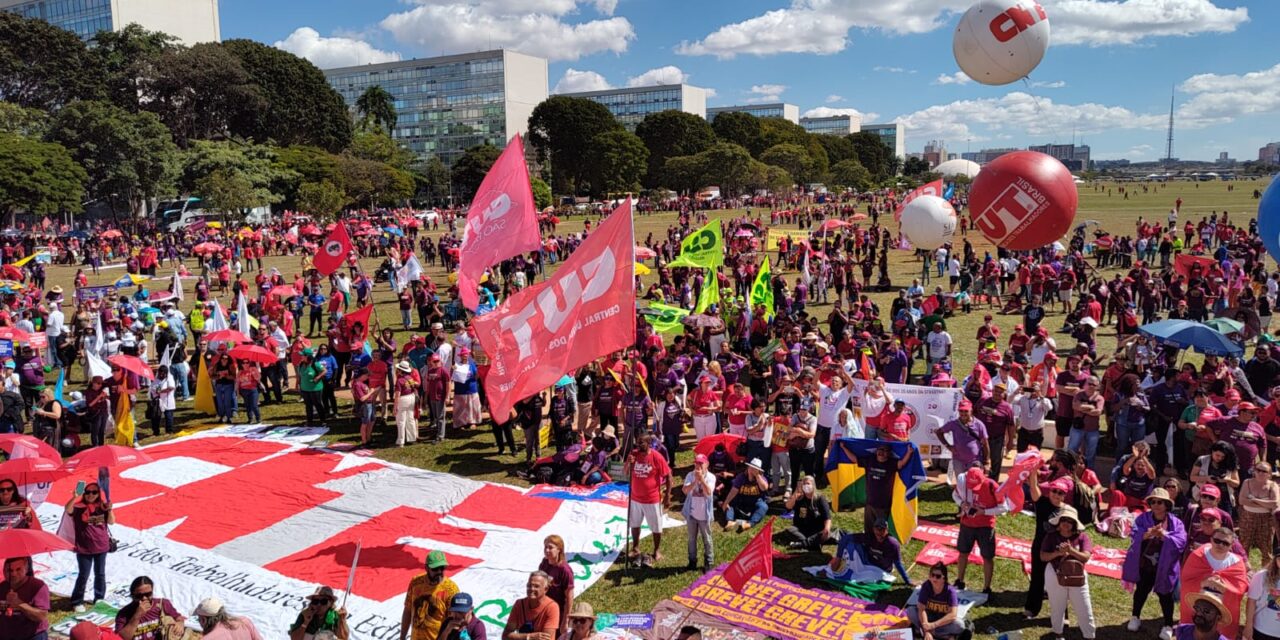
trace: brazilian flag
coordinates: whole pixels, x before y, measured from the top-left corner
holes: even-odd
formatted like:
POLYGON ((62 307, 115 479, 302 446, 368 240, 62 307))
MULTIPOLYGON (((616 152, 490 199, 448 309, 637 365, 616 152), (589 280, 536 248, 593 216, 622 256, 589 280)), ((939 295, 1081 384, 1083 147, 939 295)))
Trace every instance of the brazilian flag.
POLYGON ((873 458, 878 447, 886 444, 891 448, 894 459, 901 460, 910 450, 911 458, 898 472, 894 479, 889 525, 891 534, 900 540, 908 539, 918 523, 918 510, 919 486, 927 477, 916 444, 908 442, 902 443, 863 439, 841 439, 833 443, 825 468, 833 494, 833 507, 838 511, 842 508, 853 508, 866 505, 866 470, 858 463, 858 459, 873 458))

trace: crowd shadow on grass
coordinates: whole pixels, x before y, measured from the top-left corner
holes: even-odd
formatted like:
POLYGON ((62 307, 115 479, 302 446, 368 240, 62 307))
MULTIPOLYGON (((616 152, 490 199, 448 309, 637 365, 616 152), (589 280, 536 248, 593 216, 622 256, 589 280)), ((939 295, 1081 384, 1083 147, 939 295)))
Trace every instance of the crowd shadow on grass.
POLYGON ((486 454, 468 453, 459 453, 455 451, 451 453, 443 453, 435 458, 436 464, 446 472, 465 477, 507 473, 513 470, 511 463, 493 459, 486 454))

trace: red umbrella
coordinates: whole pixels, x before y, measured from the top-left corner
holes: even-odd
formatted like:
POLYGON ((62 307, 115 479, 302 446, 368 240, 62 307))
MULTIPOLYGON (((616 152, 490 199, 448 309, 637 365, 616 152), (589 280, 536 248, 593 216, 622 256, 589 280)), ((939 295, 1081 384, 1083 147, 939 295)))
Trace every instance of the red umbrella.
POLYGON ((867 214, 863 213, 856 213, 849 218, 853 221, 863 221, 868 218, 867 214))
POLYGON ((0 478, 21 479, 20 484, 52 482, 67 475, 59 459, 50 459, 38 457, 23 457, 9 460, 0 464, 0 478))
POLYGON ((230 350, 229 354, 233 358, 243 360, 247 360, 265 365, 271 365, 276 363, 277 359, 275 353, 261 346, 252 344, 242 344, 230 350))
POLYGON ((30 334, 29 334, 14 327, 9 327, 0 327, 0 339, 10 340, 17 342, 24 342, 30 340, 30 334))
POLYGON ((323 235, 323 231, 320 230, 316 225, 312 224, 307 224, 299 229, 298 233, 302 235, 307 235, 316 236, 323 235))
POLYGON ((99 234, 99 237, 103 239, 110 239, 119 238, 123 235, 121 231, 114 229, 110 229, 99 234))
POLYGON ((24 277, 22 271, 17 267, 11 264, 5 264, 0 271, 5 277, 21 281, 24 277))
POLYGON ((88 449, 77 454, 64 462, 64 469, 69 472, 74 472, 83 468, 118 467, 131 466, 152 462, 152 458, 141 451, 132 448, 115 445, 104 445, 88 449))
POLYGON ((656 251, 647 247, 639 246, 638 245, 634 247, 634 254, 636 259, 652 259, 657 256, 656 251))
POLYGON ((61 458, 60 452, 51 445, 32 436, 20 434, 0 434, 0 450, 6 453, 10 458, 14 458, 18 449, 22 448, 34 453, 41 458, 57 460, 61 458))
POLYGON ((744 436, 725 433, 705 437, 695 445, 695 453, 709 456, 714 450, 717 444, 723 443, 727 452, 735 463, 741 461, 741 456, 738 455, 737 450, 738 446, 746 441, 744 436))
POLYGON ((211 343, 216 342, 223 342, 246 343, 251 342, 251 339, 241 332, 233 329, 225 329, 210 333, 205 336, 205 340, 211 343))
POLYGON ((296 289, 291 285, 282 285, 273 287, 270 291, 268 295, 276 296, 285 299, 300 295, 296 289))
POLYGON ((818 230, 821 231, 831 231, 843 227, 851 226, 851 223, 836 219, 828 219, 821 224, 818 230))
POLYGON ((204 253, 214 253, 222 251, 223 248, 221 244, 210 242, 206 242, 195 245, 192 249, 193 253, 199 254, 204 253))
POLYGON ((150 380, 154 380, 154 373, 148 364, 139 357, 123 354, 118 354, 107 359, 107 362, 139 376, 150 380))
POLYGON ((0 531, 0 549, 4 549, 6 557, 21 557, 57 551, 69 551, 75 547, 71 543, 56 535, 42 530, 30 529, 8 529, 0 531))

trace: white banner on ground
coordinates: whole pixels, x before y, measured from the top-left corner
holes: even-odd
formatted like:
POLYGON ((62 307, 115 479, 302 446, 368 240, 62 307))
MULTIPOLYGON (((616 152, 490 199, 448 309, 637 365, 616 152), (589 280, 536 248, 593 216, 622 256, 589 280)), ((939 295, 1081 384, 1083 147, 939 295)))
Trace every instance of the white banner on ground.
MULTIPOLYGON (((912 419, 910 438, 919 448, 923 459, 950 459, 950 453, 940 442, 935 432, 947 422, 958 417, 958 405, 962 395, 959 389, 899 384, 886 384, 886 389, 894 400, 902 399, 912 419)), ((861 379, 854 379, 854 394, 851 399, 854 416, 865 425, 861 402, 866 393, 868 382, 861 379)), ((893 409, 890 404, 886 411, 893 409)))
MULTIPOLYGON (((155 461, 113 474, 112 486, 117 522, 111 529, 120 549, 108 557, 109 603, 124 605, 130 581, 143 574, 155 581, 157 596, 170 598, 181 613, 190 613, 203 597, 219 596, 233 614, 251 617, 265 637, 282 637, 319 583, 341 589, 346 582, 358 543, 363 545, 354 590, 346 601, 353 638, 397 640, 407 584, 423 570, 428 550, 443 550, 450 564, 448 575, 476 599, 476 612, 496 638, 516 600, 523 597, 528 574, 539 566, 545 536, 555 533, 564 538, 579 594, 604 574, 625 542, 625 509, 603 503, 527 496, 525 489, 479 481, 306 446, 283 432, 257 440, 216 429, 144 448, 155 461)), ((36 556, 37 573, 55 593, 70 594, 78 571, 75 554, 63 552, 36 556)), ((64 505, 78 481, 97 472, 88 470, 54 483, 49 500, 39 511, 45 530, 57 530, 64 505)), ((316 434, 296 434, 301 441, 316 434)))

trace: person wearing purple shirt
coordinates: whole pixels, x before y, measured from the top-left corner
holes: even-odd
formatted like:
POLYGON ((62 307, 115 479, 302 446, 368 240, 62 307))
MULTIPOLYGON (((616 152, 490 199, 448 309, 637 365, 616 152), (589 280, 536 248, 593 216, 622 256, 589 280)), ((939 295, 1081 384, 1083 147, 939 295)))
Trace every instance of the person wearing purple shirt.
POLYGON ((881 374, 885 381, 891 383, 902 384, 906 382, 906 378, 909 360, 906 351, 902 349, 900 342, 896 337, 890 345, 879 358, 881 374))
POLYGON ((1230 618, 1230 612, 1221 599, 1220 595, 1208 590, 1193 595, 1193 622, 1189 624, 1181 624, 1175 630, 1173 636, 1175 640, 1229 640, 1218 632, 1218 625, 1221 620, 1230 618))
POLYGON ((1005 453, 1013 441, 1007 437, 1013 432, 1015 418, 1012 406, 1006 399, 1006 386, 1002 383, 996 383, 992 388, 992 394, 979 402, 978 411, 988 432, 989 438, 989 449, 991 453, 991 477, 999 478, 1005 453))
POLYGON ((955 477, 971 467, 975 461, 985 468, 990 464, 991 454, 988 431, 982 421, 974 417, 972 403, 966 399, 961 399, 959 406, 959 417, 946 423, 936 433, 939 440, 951 453, 951 468, 955 477), (951 436, 948 442, 947 435, 951 436))
POLYGON ((1243 469, 1250 469, 1258 459, 1265 459, 1266 445, 1266 432, 1255 420, 1258 414, 1258 408, 1250 402, 1242 402, 1236 407, 1237 415, 1213 421, 1206 426, 1217 435, 1219 440, 1230 443, 1235 450, 1238 468, 1243 469))
POLYGON ((46 640, 49 626, 47 618, 50 606, 50 597, 47 585, 33 575, 32 562, 30 557, 12 557, 4 562, 4 581, 0 583, 0 599, 4 604, 4 608, 0 610, 0 638, 23 640, 46 640))

